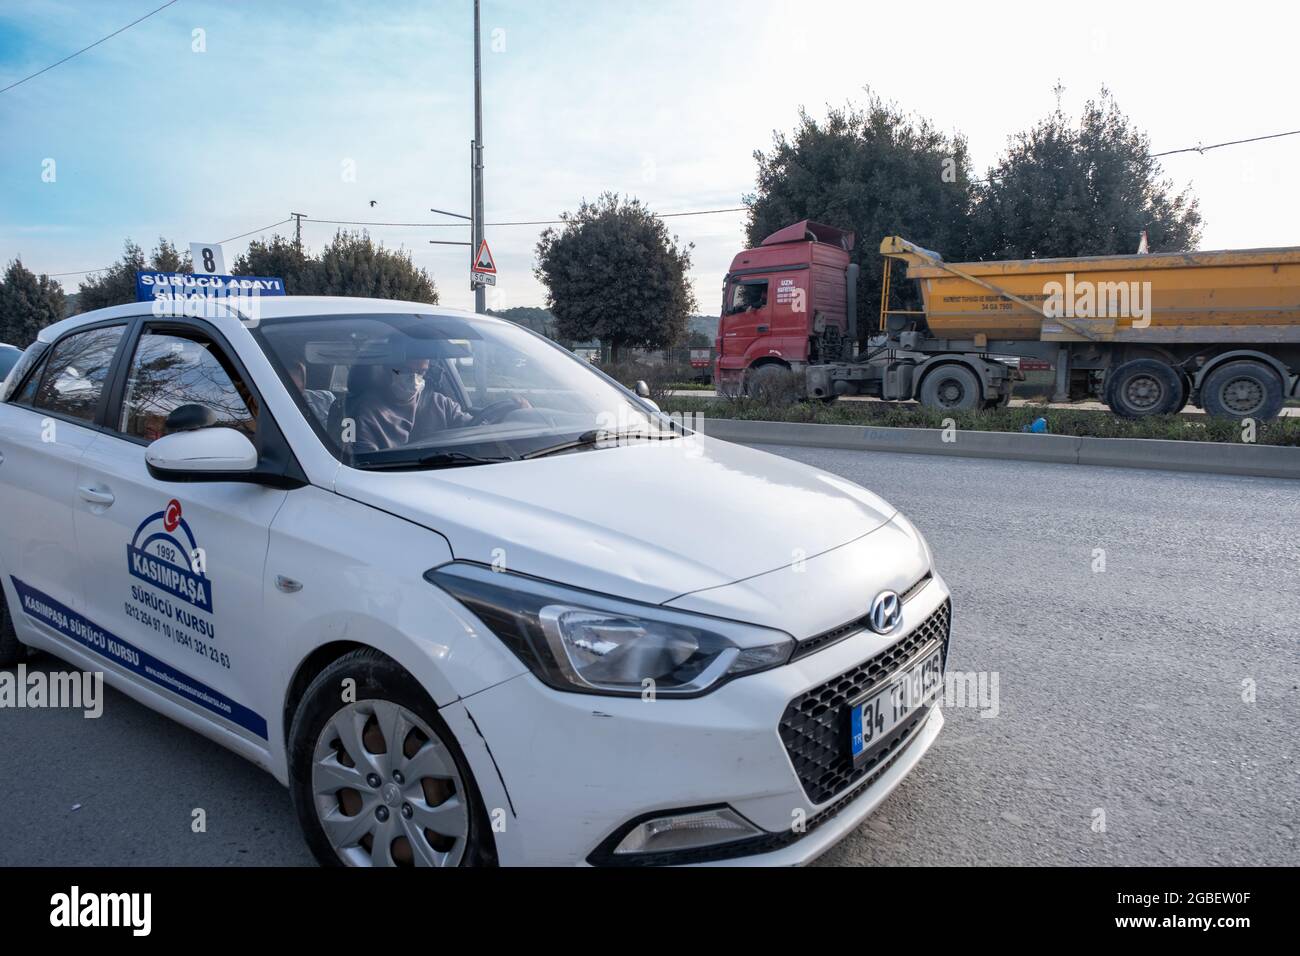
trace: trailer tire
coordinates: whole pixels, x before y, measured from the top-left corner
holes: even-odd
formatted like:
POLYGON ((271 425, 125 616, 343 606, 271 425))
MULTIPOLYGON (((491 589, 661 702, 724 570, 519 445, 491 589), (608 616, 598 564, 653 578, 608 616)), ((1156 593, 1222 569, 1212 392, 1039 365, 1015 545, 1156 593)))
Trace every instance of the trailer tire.
POLYGON ((1241 419, 1250 418, 1265 420, 1276 418, 1284 406, 1283 384, 1275 370, 1261 362, 1240 360, 1226 363, 1210 373, 1201 385, 1201 405, 1210 416, 1241 419))
POLYGON ((927 373, 922 381, 918 396, 923 407, 940 411, 969 411, 983 407, 982 385, 974 372, 964 366, 950 363, 939 366, 927 373))
POLYGON ((1108 378, 1104 390, 1106 403, 1116 415, 1133 419, 1157 415, 1173 414, 1185 405, 1187 390, 1181 372, 1159 359, 1142 358, 1127 362, 1114 369, 1108 378))

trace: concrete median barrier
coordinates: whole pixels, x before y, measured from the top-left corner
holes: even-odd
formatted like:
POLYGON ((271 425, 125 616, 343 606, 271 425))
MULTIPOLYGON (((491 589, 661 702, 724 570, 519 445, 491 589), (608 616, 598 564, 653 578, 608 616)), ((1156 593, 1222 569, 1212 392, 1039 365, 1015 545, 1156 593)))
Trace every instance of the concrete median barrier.
POLYGON ((1095 438, 1027 433, 871 427, 867 426, 774 422, 728 419, 705 419, 702 431, 712 437, 734 442, 836 448, 860 450, 1168 470, 1282 478, 1300 478, 1300 447, 1140 439, 1095 438))

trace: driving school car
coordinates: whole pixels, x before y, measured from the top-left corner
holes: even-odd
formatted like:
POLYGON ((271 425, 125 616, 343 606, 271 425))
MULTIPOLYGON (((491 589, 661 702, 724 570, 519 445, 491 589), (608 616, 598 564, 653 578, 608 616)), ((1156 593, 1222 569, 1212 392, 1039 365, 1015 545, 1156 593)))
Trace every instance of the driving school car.
POLYGON ((289 788, 308 843, 321 863, 358 865, 806 863, 852 831, 922 758, 943 725, 938 700, 948 645, 951 600, 923 537, 898 511, 855 483, 795 462, 694 433, 552 342, 506 321, 419 304, 365 299, 263 298, 255 320, 226 305, 207 318, 158 315, 146 305, 118 305, 47 327, 8 378, 0 408, 0 562, 5 610, 0 622, 0 663, 13 663, 30 647, 49 651, 265 768, 289 788))

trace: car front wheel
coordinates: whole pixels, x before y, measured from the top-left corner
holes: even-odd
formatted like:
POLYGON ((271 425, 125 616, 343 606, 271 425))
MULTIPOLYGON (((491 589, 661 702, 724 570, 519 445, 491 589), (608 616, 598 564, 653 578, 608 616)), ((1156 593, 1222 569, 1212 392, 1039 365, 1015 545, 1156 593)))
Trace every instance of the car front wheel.
POLYGON ((378 651, 356 650, 333 663, 315 679, 302 698, 290 734, 291 785, 294 804, 310 848, 323 866, 456 866, 489 864, 493 857, 490 833, 477 789, 460 748, 427 693, 412 676, 378 651))

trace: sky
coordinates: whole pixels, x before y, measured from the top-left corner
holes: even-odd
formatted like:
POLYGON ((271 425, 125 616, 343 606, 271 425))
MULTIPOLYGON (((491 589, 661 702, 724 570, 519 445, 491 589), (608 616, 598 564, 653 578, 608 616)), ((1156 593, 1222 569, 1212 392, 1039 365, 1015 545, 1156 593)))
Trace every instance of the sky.
MULTIPOLYGON (((769 149, 774 131, 792 131, 802 106, 815 116, 874 92, 968 140, 977 174, 996 162, 1010 137, 1053 111, 1058 83, 1071 116, 1104 85, 1159 152, 1300 128, 1300 114, 1293 110, 1296 11, 1290 4, 1044 2, 889 4, 865 0, 585 0, 482 0, 486 221, 551 219, 608 189, 640 198, 659 214, 734 207, 755 187, 754 149, 769 149)), ((103 267, 117 259, 127 237, 150 249, 162 235, 180 244, 225 240, 303 212, 314 219, 451 224, 447 228, 372 226, 369 234, 431 271, 446 305, 472 308, 466 247, 429 244, 429 239, 468 240, 468 228, 428 212, 430 207, 469 212, 469 143, 473 136, 471 0, 179 0, 167 9, 0 97, 0 264, 18 256, 32 270, 56 275, 103 267)), ((1176 188, 1192 187, 1205 220, 1202 249, 1300 245, 1300 136, 1163 159, 1176 188)), ((163 0, 0 0, 0 87, 48 65, 156 8, 163 0)), ((670 219, 672 233, 694 245, 692 279, 702 313, 717 312, 723 274, 745 238, 743 212, 670 219)), ((489 307, 543 306, 546 292, 532 274, 539 226, 488 229, 500 273, 489 307)), ((307 222, 303 240, 318 249, 338 226, 307 222)), ((250 240, 271 230, 225 244, 228 265, 250 240)), ((59 277, 74 292, 81 276, 59 277)))

